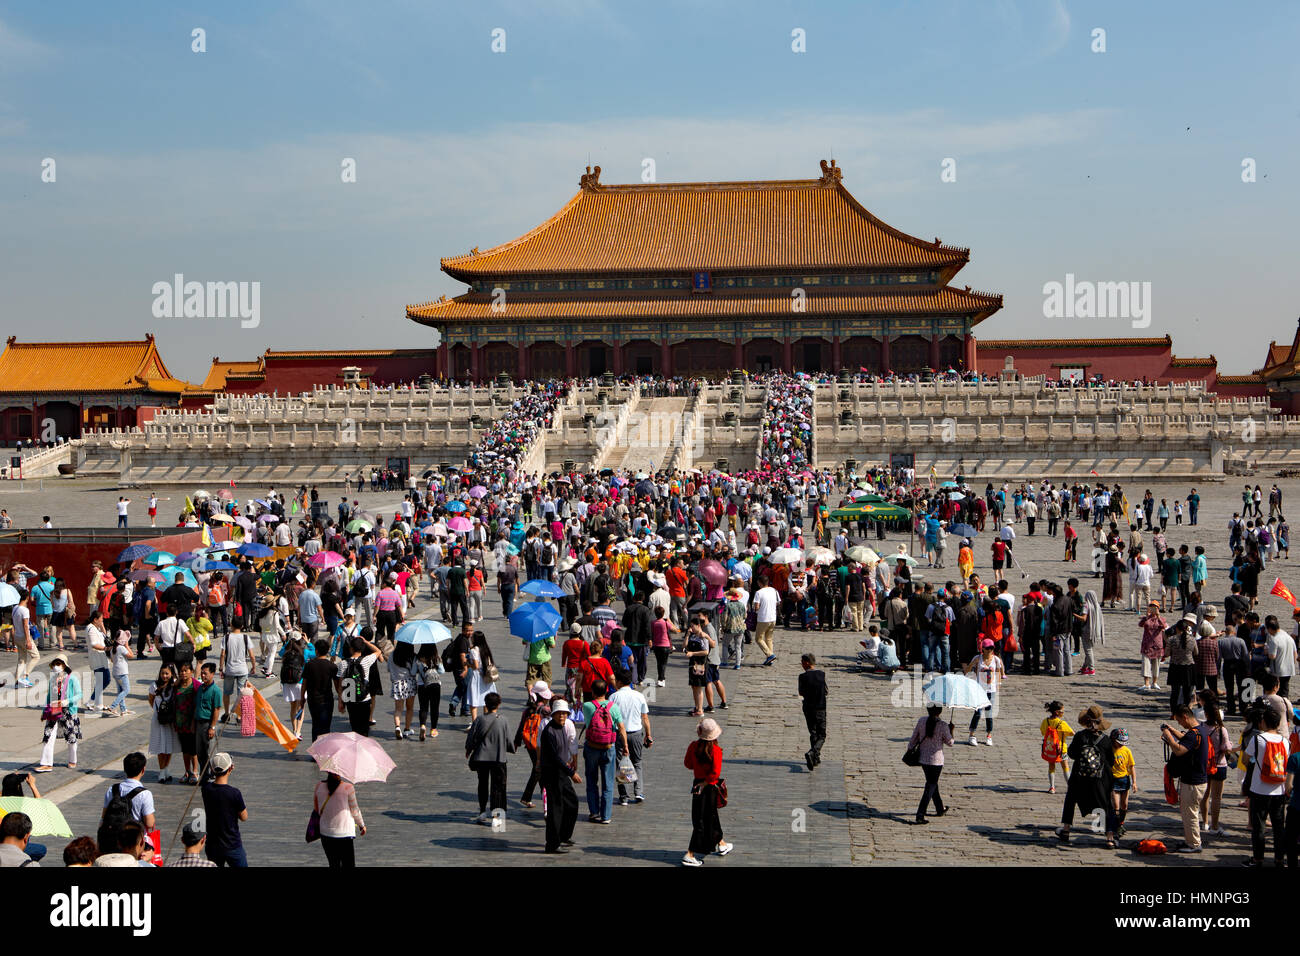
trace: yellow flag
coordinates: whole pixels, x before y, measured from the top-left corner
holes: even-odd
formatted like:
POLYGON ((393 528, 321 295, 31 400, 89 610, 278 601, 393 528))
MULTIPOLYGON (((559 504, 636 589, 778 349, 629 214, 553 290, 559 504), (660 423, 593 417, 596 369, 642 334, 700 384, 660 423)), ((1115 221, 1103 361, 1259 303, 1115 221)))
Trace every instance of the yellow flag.
POLYGON ((212 547, 213 542, 208 525, 204 524, 202 528, 201 537, 201 543, 206 547, 212 547))
POLYGON ((185 500, 185 508, 187 513, 195 512, 196 511, 190 497, 186 495, 185 500))

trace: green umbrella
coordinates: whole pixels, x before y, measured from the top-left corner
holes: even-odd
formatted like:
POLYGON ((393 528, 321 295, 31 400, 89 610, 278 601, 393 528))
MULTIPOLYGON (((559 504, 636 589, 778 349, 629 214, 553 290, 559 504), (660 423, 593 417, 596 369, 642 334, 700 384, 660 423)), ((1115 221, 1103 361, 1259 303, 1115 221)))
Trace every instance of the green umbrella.
POLYGON ((18 812, 26 814, 31 820, 33 828, 30 836, 54 836, 71 838, 73 834, 64 816, 56 803, 50 799, 26 797, 0 797, 0 810, 5 813, 18 812))
POLYGON ((346 525, 346 530, 350 533, 360 533, 372 531, 374 527, 372 523, 362 519, 358 518, 353 520, 346 525))
POLYGON ((886 520, 911 517, 911 513, 908 509, 888 503, 881 503, 867 502, 848 506, 834 510, 830 514, 830 518, 836 520, 851 520, 863 517, 874 519, 886 520))

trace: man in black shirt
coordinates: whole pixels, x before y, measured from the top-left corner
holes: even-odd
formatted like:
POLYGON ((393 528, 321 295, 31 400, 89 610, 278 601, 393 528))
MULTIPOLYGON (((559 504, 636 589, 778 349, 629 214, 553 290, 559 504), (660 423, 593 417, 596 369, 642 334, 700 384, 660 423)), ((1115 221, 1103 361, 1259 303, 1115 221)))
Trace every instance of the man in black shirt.
POLYGON ((162 597, 169 611, 175 610, 177 617, 183 621, 191 616, 193 607, 198 599, 197 593, 185 584, 183 576, 179 571, 174 577, 174 583, 163 592, 162 597))
POLYGON ((805 761, 810 771, 820 764, 820 752, 825 742, 827 720, 826 716, 827 688, 824 671, 815 668, 816 659, 812 652, 801 655, 801 664, 803 671, 798 680, 798 692, 802 699, 803 712, 810 736, 810 749, 805 755, 805 761))
POLYGON ((547 799, 546 828, 546 853, 558 854, 567 852, 565 847, 571 845, 578 814, 579 803, 573 784, 582 782, 574 763, 575 754, 570 756, 571 749, 566 724, 569 714, 569 704, 563 700, 557 700, 553 706, 550 721, 539 733, 538 777, 547 799))
MULTIPOLYGON (((242 607, 242 616, 238 622, 240 627, 250 627, 258 604, 257 595, 257 577, 253 572, 251 562, 246 559, 232 583, 232 590, 235 599, 242 607)), ((236 624, 232 617, 232 627, 236 624)))
POLYGON ((333 680, 337 672, 335 663, 329 658, 330 641, 322 638, 314 642, 316 656, 304 666, 302 682, 303 692, 312 720, 312 741, 330 732, 335 701, 333 680))
POLYGON ((639 588, 626 608, 621 621, 623 628, 626 642, 633 654, 636 670, 632 683, 647 683, 647 649, 651 640, 652 616, 647 604, 648 590, 639 588))

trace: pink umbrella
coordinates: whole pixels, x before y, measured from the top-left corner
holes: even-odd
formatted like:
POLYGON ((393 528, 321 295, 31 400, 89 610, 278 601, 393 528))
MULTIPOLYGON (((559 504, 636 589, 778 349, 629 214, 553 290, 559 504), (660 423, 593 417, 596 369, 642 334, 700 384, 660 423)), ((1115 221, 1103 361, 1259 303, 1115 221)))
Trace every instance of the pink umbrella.
POLYGON ((469 490, 470 496, 479 500, 487 494, 487 489, 479 484, 469 490))
POLYGON ((710 586, 721 586, 727 582, 727 573, 725 569, 718 561, 711 559, 705 559, 699 563, 699 574, 710 586))
POLYGON ((311 556, 308 560, 308 565, 314 568, 332 568, 344 564, 345 559, 340 555, 332 551, 322 551, 311 556))
POLYGON ((228 489, 219 489, 218 496, 220 499, 227 500, 233 499, 233 493, 228 489))
POLYGON ((335 774, 352 783, 372 781, 384 781, 396 765, 375 739, 349 732, 325 734, 317 739, 308 750, 308 754, 313 757, 322 771, 335 774))
POLYGON ((250 531, 254 530, 255 526, 253 522, 247 518, 242 516, 237 516, 234 520, 235 523, 246 530, 250 531))
POLYGON ((471 530, 473 526, 470 520, 463 517, 457 516, 447 520, 447 529, 458 532, 465 532, 471 530))

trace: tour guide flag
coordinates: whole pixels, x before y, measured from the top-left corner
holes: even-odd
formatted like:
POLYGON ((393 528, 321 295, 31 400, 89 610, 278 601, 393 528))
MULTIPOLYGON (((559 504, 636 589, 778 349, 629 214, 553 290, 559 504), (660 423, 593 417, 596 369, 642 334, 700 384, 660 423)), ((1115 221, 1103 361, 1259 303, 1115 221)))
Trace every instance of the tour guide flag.
POLYGON ((204 524, 202 528, 201 537, 201 543, 206 547, 212 547, 213 542, 208 525, 204 524))
POLYGON ((265 734, 289 752, 293 752, 300 741, 283 725, 276 715, 272 707, 256 688, 253 688, 253 699, 255 705, 256 729, 265 734))
POLYGON ((1280 578, 1277 578, 1272 588, 1270 593, 1281 597, 1294 607, 1298 605, 1295 597, 1282 581, 1280 578))

